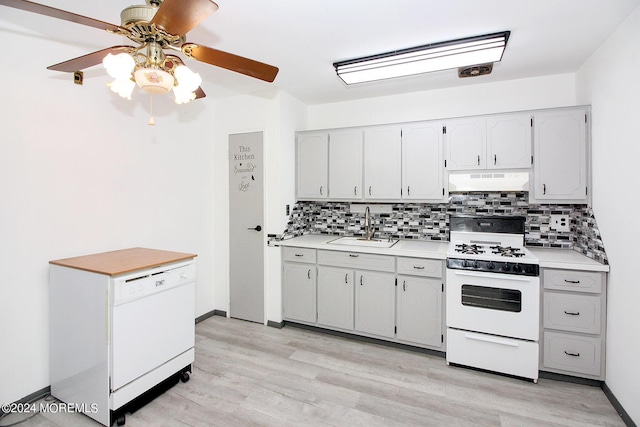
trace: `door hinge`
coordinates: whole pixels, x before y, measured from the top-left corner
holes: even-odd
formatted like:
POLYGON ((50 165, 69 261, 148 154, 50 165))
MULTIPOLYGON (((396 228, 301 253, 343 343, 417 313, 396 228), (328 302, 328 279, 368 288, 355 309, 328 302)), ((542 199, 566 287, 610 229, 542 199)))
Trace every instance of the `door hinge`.
POLYGON ((442 130, 443 134, 446 134, 446 126, 443 126, 442 130))

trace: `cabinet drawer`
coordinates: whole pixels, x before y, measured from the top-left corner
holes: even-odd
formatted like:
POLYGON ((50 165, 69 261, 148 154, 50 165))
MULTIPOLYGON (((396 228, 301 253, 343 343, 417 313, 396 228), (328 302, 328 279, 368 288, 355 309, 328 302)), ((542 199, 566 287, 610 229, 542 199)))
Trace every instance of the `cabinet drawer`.
POLYGON ((391 272, 395 271, 395 257, 391 256, 351 252, 318 250, 318 263, 320 264, 343 267, 356 268, 379 271, 387 271, 391 272))
POLYGON ((548 289, 571 290, 580 292, 597 293, 601 293, 603 284, 603 274, 598 272, 545 269, 543 272, 543 278, 544 288, 548 289))
POLYGON ((282 257, 284 261, 286 261, 312 263, 316 263, 316 250, 314 249, 303 248, 289 247, 282 247, 282 257))
POLYGON ((397 274, 404 274, 431 277, 442 277, 443 262, 439 260, 435 260, 418 258, 397 257, 397 274))
POLYGON ((544 295, 544 327, 548 328, 593 334, 600 334, 601 330, 601 301, 599 296, 581 295, 546 292, 544 295))
POLYGON ((587 337, 544 331, 544 348, 543 363, 544 367, 597 376, 601 376, 601 342, 599 338, 587 337))

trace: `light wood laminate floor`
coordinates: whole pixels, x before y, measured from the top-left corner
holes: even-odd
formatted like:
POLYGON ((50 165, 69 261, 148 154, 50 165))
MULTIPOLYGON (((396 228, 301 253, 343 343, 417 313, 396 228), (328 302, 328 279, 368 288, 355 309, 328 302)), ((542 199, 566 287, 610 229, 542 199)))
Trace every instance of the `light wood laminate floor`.
MULTIPOLYGON (((523 380, 447 365, 442 357, 355 340, 289 326, 278 329, 244 321, 215 316, 196 325, 196 360, 190 382, 178 384, 136 412, 126 416, 126 426, 407 426, 625 426, 600 388, 544 379, 535 384, 523 380)), ((38 414, 22 425, 30 427, 61 426, 95 426, 99 425, 82 414, 38 414)), ((10 423, 15 417, 2 419, 2 424, 10 423)))

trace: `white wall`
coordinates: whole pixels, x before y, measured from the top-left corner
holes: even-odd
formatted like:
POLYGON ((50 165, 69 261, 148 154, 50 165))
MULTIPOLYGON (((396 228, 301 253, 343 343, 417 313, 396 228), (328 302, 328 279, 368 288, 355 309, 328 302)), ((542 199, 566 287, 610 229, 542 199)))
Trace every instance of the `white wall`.
POLYGON ((492 83, 482 83, 482 77, 478 77, 477 84, 455 88, 417 92, 408 94, 310 106, 309 111, 309 129, 316 129, 390 123, 466 116, 472 115, 575 105, 575 82, 573 74, 558 75, 492 83))
POLYGON ((578 103, 592 103, 593 175, 593 208, 611 266, 608 296, 606 383, 636 423, 640 423, 640 408, 638 396, 638 385, 640 381, 640 364, 637 359, 640 352, 640 312, 636 303, 640 298, 640 287, 637 282, 638 250, 630 245, 640 240, 640 229, 637 218, 640 207, 637 172, 640 158, 640 148, 637 123, 640 116, 640 105, 637 98, 640 94, 640 81, 636 73, 640 68, 640 52, 636 43, 640 38, 640 6, 628 18, 576 73, 578 103))

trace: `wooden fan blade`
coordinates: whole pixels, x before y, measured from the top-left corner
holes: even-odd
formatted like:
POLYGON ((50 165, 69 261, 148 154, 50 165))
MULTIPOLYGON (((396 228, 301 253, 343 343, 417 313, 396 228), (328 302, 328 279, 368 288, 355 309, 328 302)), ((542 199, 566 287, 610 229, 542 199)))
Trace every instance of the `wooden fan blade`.
POLYGON ((46 67, 50 70, 66 72, 74 72, 100 64, 105 56, 110 53, 114 54, 133 51, 135 48, 131 46, 114 46, 88 54, 57 64, 46 67))
POLYGON ((185 55, 193 59, 236 72, 269 82, 273 82, 279 70, 278 68, 264 63, 212 48, 191 43, 186 43, 182 46, 182 50, 185 55))
POLYGON ((171 34, 184 36, 188 32, 199 24, 203 20, 218 9, 218 5, 214 2, 210 0, 164 0, 154 16, 151 23, 171 34))
POLYGON ((198 99, 206 97, 206 95, 204 91, 203 91, 201 87, 198 87, 196 91, 195 90, 196 98, 194 99, 198 99))
POLYGON ((96 28, 110 31, 117 32, 122 28, 117 25, 112 24, 52 7, 25 0, 0 0, 0 5, 6 6, 26 11, 51 17, 72 22, 96 28))

